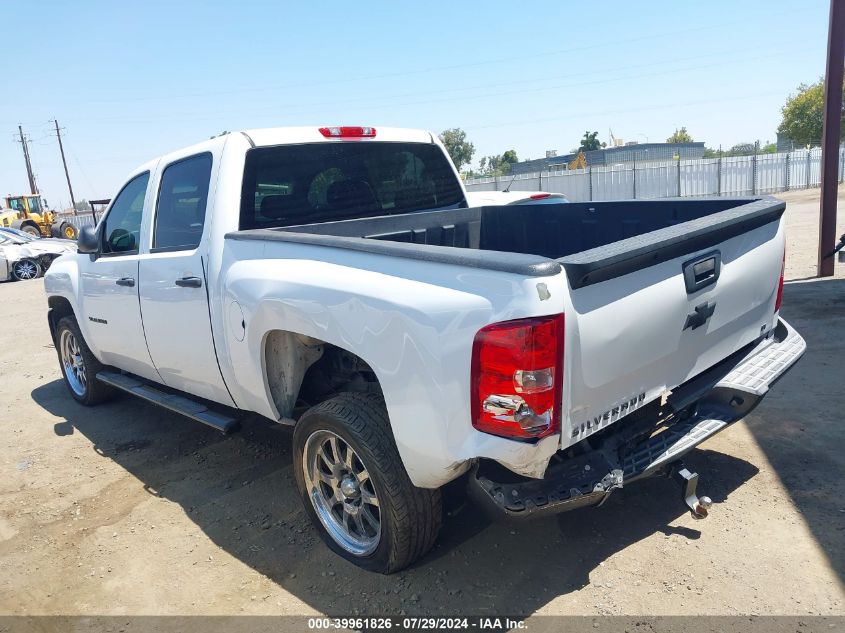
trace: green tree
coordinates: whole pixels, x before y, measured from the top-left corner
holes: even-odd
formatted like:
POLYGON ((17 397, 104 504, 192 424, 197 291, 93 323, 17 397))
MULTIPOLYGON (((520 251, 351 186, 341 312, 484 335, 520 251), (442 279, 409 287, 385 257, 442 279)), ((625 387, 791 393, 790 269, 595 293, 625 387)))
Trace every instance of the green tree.
MULTIPOLYGON (((790 95, 782 109, 782 120, 777 130, 779 134, 792 141, 798 146, 819 143, 822 139, 824 104, 824 82, 822 78, 816 83, 809 85, 803 84, 799 85, 796 94, 790 95)), ((845 138, 845 100, 844 98, 841 113, 841 135, 845 138)))
POLYGON ((463 166, 471 163, 475 150, 474 145, 466 139, 466 132, 459 128, 452 128, 444 131, 438 136, 445 147, 457 169, 460 171, 463 166))
POLYGON ((693 139, 684 126, 679 129, 676 128, 674 132, 671 136, 667 138, 666 142, 672 144, 685 143, 689 143, 693 142, 693 139))
POLYGON ((768 154, 772 154, 778 152, 776 143, 766 141, 768 142, 760 147, 760 153, 768 154))
POLYGON ((597 139, 598 133, 597 131, 592 132, 586 131, 583 138, 581 139, 578 151, 591 151, 600 149, 602 145, 598 138, 597 139))
POLYGON ((756 150, 756 147, 754 143, 738 143, 731 147, 725 154, 727 156, 749 156, 754 154, 756 150))
POLYGON ((714 158, 718 157, 719 152, 715 149, 707 147, 705 147, 704 150, 703 154, 703 158, 714 158))
POLYGON ((500 155, 485 156, 480 161, 480 172, 485 175, 490 176, 494 176, 508 174, 512 172, 512 165, 518 162, 518 158, 515 150, 511 149, 506 151, 500 155))
POLYGON ((74 207, 77 212, 82 212, 91 211, 91 207, 89 202, 85 198, 75 203, 74 207))

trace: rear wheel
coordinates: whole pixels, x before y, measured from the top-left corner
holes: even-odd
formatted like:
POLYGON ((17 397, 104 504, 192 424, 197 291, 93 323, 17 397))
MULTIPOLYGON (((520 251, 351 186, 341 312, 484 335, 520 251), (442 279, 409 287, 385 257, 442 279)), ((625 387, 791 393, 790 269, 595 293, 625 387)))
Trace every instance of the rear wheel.
POLYGON ((89 406, 97 404, 111 397, 115 393, 114 389, 96 380, 96 374, 104 367, 93 355, 84 340, 74 317, 68 316, 59 320, 56 330, 57 351, 65 383, 73 398, 82 404, 89 406))
POLYGON ((37 227, 30 224, 22 225, 20 230, 21 230, 27 233, 36 237, 40 237, 41 236, 40 232, 37 227))
POLYGON ((294 432, 294 468, 297 485, 307 513, 323 539, 333 551, 364 569, 391 574, 408 566, 428 551, 435 541, 442 520, 441 491, 416 488, 409 479, 396 448, 383 401, 379 395, 363 393, 343 393, 308 410, 299 421, 294 432))
POLYGON ((42 274, 42 267, 38 261, 34 259, 22 259, 12 264, 12 275, 17 280, 28 280, 35 279, 42 274))

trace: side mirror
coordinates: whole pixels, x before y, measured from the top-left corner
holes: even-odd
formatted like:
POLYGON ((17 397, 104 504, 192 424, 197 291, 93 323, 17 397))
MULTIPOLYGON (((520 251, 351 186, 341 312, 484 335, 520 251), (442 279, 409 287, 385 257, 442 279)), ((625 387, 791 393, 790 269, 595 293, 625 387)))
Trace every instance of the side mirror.
POLYGON ((85 254, 93 254, 98 252, 99 248, 99 242, 96 230, 96 228, 92 226, 85 226, 80 230, 77 242, 77 252, 85 254))

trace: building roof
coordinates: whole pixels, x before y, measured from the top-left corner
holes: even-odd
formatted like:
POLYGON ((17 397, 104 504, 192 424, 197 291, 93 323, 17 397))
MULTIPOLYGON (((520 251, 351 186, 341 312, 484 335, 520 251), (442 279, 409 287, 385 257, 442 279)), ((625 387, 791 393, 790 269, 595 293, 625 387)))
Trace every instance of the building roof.
MULTIPOLYGON (((692 142, 688 143, 637 143, 584 152, 588 165, 608 165, 618 163, 637 161, 670 160, 677 154, 682 158, 702 158, 704 151, 705 142, 692 142)), ((556 156, 520 162, 513 165, 513 173, 528 173, 542 171, 566 170, 566 165, 577 157, 577 152, 560 156, 556 156)))

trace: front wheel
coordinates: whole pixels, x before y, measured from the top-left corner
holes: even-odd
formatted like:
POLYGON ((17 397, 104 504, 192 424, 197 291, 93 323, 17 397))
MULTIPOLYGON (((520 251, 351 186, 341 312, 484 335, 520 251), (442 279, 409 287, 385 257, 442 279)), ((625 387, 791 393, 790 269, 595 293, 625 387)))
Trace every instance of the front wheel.
POLYGON ((95 405, 113 396, 115 392, 113 388, 97 380, 96 375, 103 367, 90 350, 84 340, 75 318, 70 315, 59 320, 56 331, 57 350, 64 381, 72 397, 82 404, 89 406, 95 405))
POLYGON ((391 573, 405 568, 427 552, 434 543, 442 521, 441 491, 416 488, 409 479, 396 448, 383 400, 373 393, 343 393, 309 409, 298 422, 294 432, 294 468, 297 485, 307 513, 323 539, 333 551, 364 569, 385 573, 391 573))
POLYGON ((23 259, 16 262, 12 265, 12 275, 17 280, 28 280, 35 279, 41 275, 43 271, 39 262, 34 259, 23 259))
POLYGON ((27 224, 20 227, 20 230, 29 234, 35 237, 41 237, 41 233, 37 227, 30 224, 27 224))

